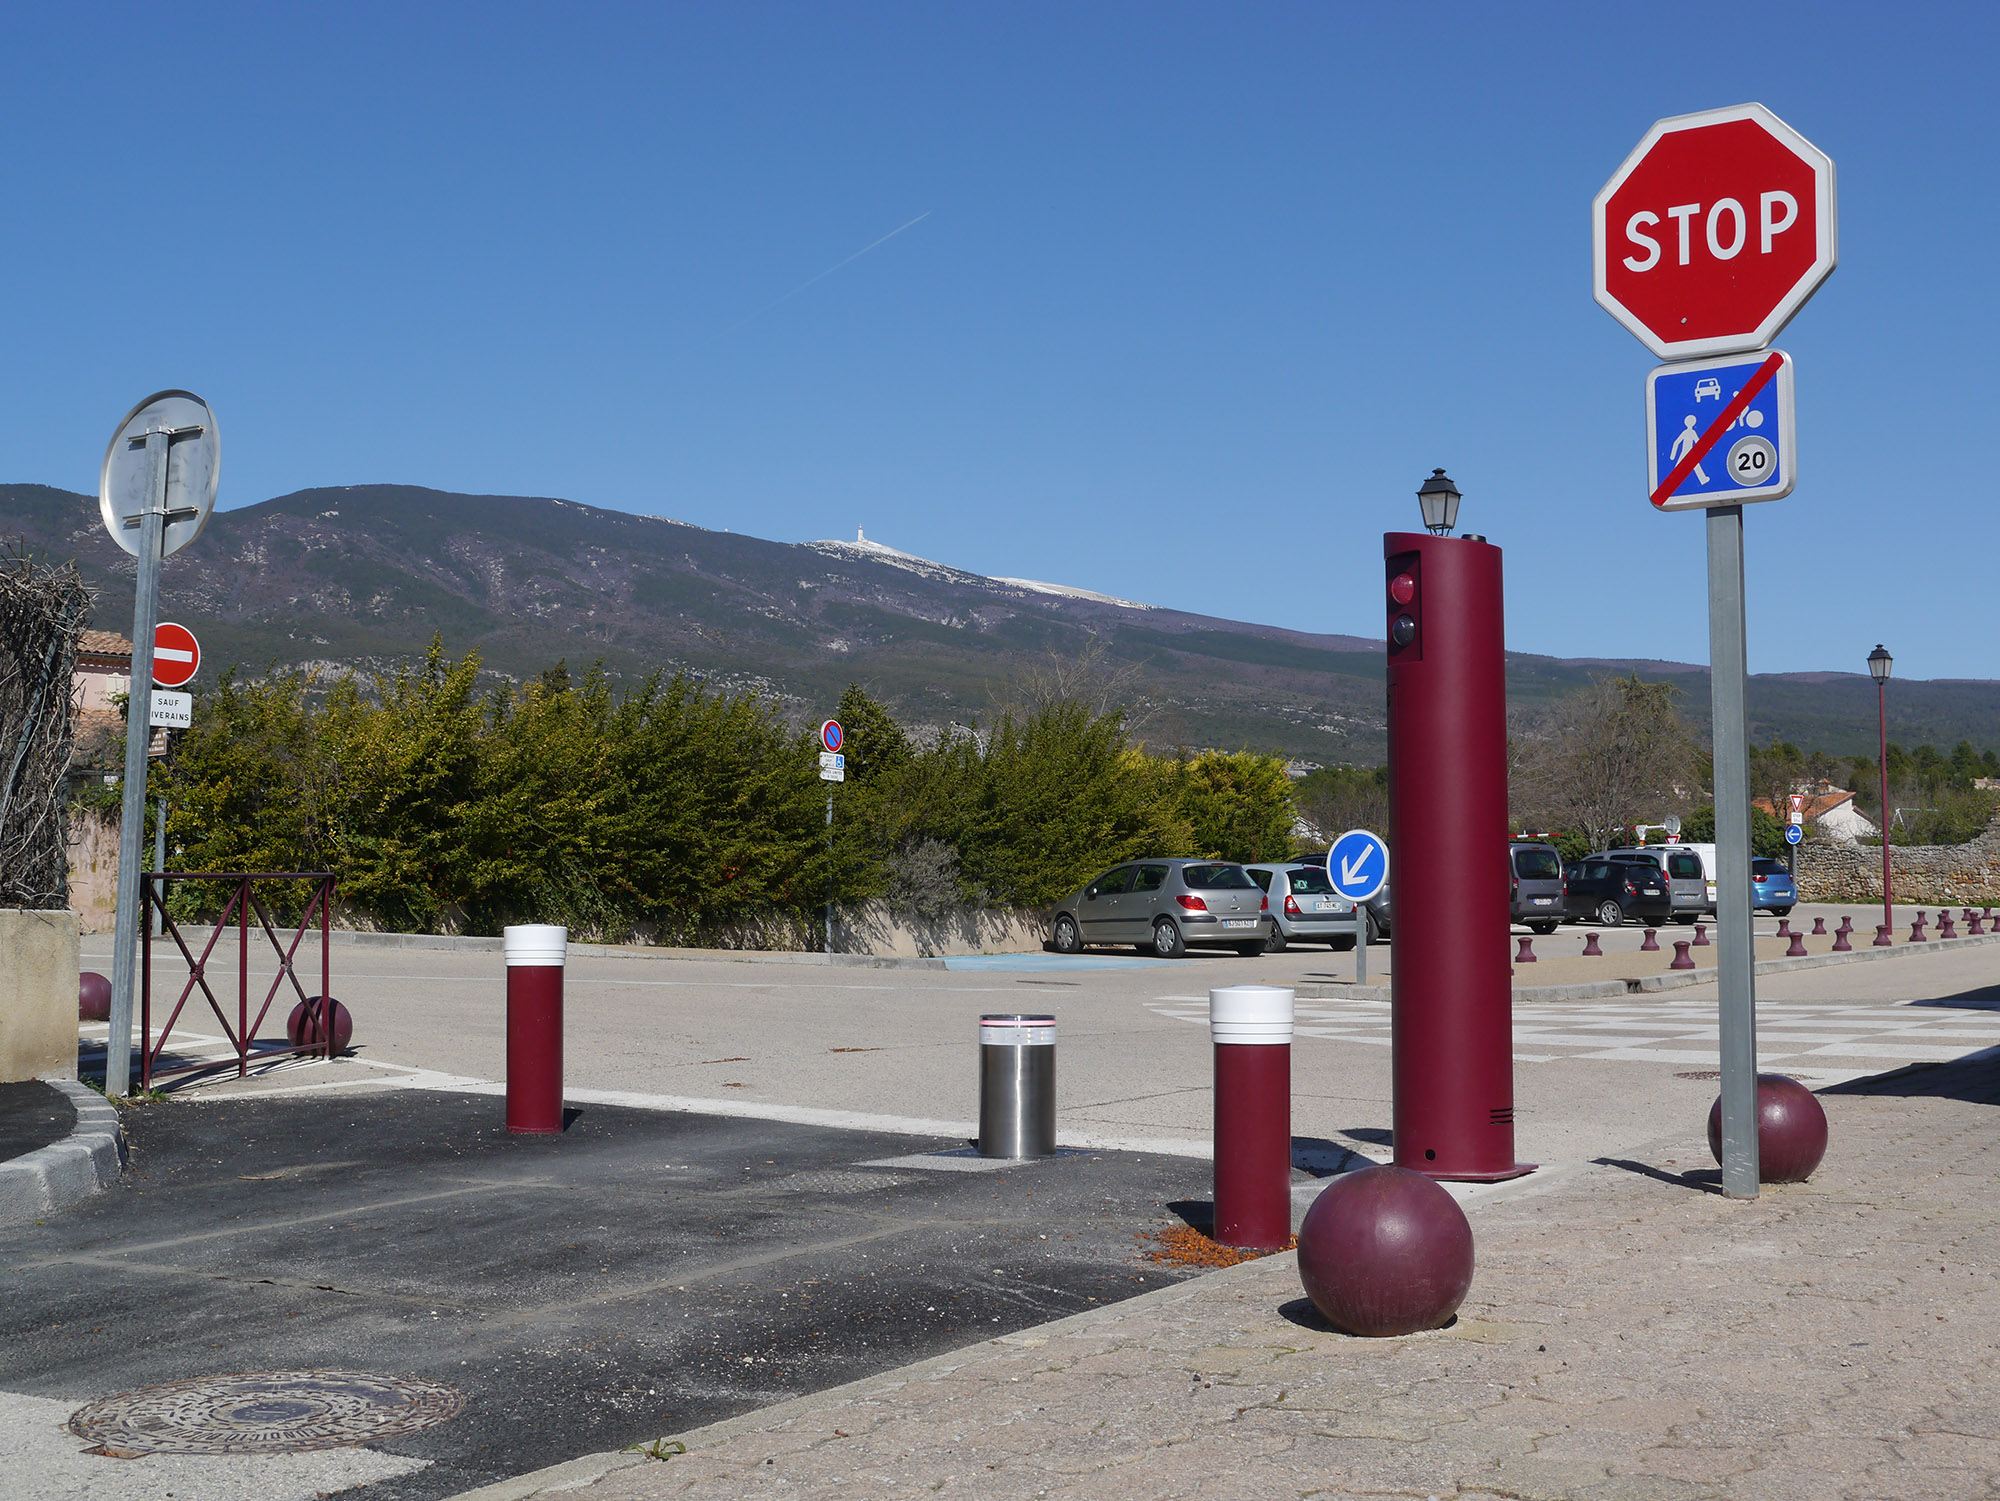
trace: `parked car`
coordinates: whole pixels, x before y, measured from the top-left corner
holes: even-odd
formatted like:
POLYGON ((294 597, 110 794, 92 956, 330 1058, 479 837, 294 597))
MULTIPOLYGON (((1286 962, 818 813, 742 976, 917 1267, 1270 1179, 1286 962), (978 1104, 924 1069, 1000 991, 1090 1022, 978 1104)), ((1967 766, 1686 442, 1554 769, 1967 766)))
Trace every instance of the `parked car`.
POLYGON ((1549 934, 1555 931, 1565 912, 1563 869, 1560 853, 1550 844, 1528 841, 1509 841, 1510 884, 1510 920, 1526 924, 1536 934, 1549 934))
MULTIPOLYGON (((1377 893, 1366 902, 1369 915, 1369 943, 1377 943, 1390 936, 1392 927, 1391 908, 1391 892, 1393 881, 1393 875, 1377 893)), ((1286 865, 1286 869, 1307 868, 1316 869, 1323 878, 1326 873, 1326 858, 1324 852, 1304 854, 1286 865)), ((1352 949, 1351 931, 1331 940, 1333 948, 1344 950, 1352 949)), ((1346 905, 1346 898, 1337 898, 1346 905)))
POLYGON ((1657 864, 1646 860, 1617 859, 1606 856, 1588 856, 1565 869, 1567 921, 1594 920, 1612 927, 1632 918, 1661 921, 1673 915, 1672 899, 1664 876, 1657 864))
POLYGON ((1764 909, 1779 917, 1787 916, 1798 900, 1795 882, 1783 862, 1772 858, 1752 858, 1753 910, 1764 909))
POLYGON ((1130 944, 1163 957, 1175 957, 1190 947, 1232 947, 1248 957, 1264 953, 1272 926, 1268 914, 1268 899, 1241 866, 1226 862, 1173 858, 1130 862, 1112 868, 1058 904, 1051 921, 1051 944, 1059 953, 1078 953, 1087 945, 1130 944))
POLYGON ((1710 906, 1709 889, 1703 862, 1696 852, 1676 846, 1611 849, 1591 858, 1608 858, 1642 860, 1654 864, 1667 880, 1671 894, 1674 920, 1683 924, 1692 924, 1707 912, 1710 906))
MULTIPOLYGON (((1281 952, 1295 941, 1325 941, 1338 950, 1351 950, 1354 943, 1353 904, 1335 891, 1323 864, 1288 862, 1245 865, 1245 872, 1267 895, 1272 929, 1268 942, 1268 952, 1281 952)), ((1368 920, 1372 936, 1373 915, 1368 920)))

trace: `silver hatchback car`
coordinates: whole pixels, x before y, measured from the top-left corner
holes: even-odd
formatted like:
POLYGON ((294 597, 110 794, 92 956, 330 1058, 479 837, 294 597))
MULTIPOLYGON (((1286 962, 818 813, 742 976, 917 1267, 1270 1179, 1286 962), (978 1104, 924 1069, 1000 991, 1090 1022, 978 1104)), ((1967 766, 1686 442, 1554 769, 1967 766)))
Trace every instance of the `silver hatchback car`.
POLYGON ((1162 957, 1176 957, 1190 947, 1231 947, 1248 957, 1265 952, 1271 927, 1266 896, 1240 865, 1227 862, 1175 858, 1134 861, 1112 868, 1057 905, 1051 920, 1051 943, 1057 952, 1075 954, 1088 945, 1130 944, 1162 957))

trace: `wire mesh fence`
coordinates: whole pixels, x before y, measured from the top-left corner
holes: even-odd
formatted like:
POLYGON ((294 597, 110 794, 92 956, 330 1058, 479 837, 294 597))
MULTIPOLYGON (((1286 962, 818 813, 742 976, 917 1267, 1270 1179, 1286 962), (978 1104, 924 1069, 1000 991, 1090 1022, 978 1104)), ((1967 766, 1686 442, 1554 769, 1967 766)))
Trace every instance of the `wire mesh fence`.
POLYGON ((67 906, 67 780, 75 732, 74 669, 91 597, 73 565, 47 566, 0 544, 0 907, 48 910, 67 906))

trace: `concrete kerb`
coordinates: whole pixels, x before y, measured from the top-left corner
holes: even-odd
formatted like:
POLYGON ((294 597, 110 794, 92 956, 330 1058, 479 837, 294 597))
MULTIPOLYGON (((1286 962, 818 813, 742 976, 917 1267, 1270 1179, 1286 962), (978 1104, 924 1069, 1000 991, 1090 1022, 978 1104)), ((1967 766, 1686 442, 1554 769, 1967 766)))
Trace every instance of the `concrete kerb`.
MULTIPOLYGON (((1517 986, 1512 990, 1516 1001, 1538 1002, 1599 999, 1625 995, 1648 994, 1713 983, 1718 970, 1708 967, 1690 971, 1664 972, 1635 977, 1543 986, 1517 986)), ((2000 933, 1852 951, 1757 961, 1753 969, 1760 975, 1821 968, 1833 965, 1889 960, 1907 956, 2000 942, 2000 933)), ((1389 986, 1362 986, 1338 982, 1302 982, 1294 988, 1301 999, 1358 999, 1388 1001, 1393 997, 1389 986)))
MULTIPOLYGON (((941 970, 948 968, 944 958, 883 956, 799 951, 704 949, 643 945, 618 945, 572 942, 569 952, 572 958, 696 959, 721 962, 941 970)), ((502 937, 417 934, 336 929, 328 936, 333 947, 502 953, 502 937)))
MULTIPOLYGON (((1079 1333, 1183 1300, 1276 1263, 1295 1261, 1296 1252, 1284 1252, 1219 1270, 985 1342, 680 1433, 663 1436, 658 1445, 673 1452, 691 1452, 725 1442, 740 1434, 775 1428, 822 1411, 851 1404, 978 1363, 995 1355, 1046 1344, 1053 1337, 1079 1333)), ((613 1472, 653 1462, 651 1457, 634 1449, 590 1455, 458 1494, 446 1501, 530 1501, 534 1498, 582 1490, 613 1472)))
POLYGON ((102 1096, 74 1080, 45 1081, 68 1096, 76 1113, 76 1125, 66 1138, 0 1164, 0 1224, 30 1223, 82 1201, 116 1179, 128 1160, 127 1146, 117 1110, 102 1096))

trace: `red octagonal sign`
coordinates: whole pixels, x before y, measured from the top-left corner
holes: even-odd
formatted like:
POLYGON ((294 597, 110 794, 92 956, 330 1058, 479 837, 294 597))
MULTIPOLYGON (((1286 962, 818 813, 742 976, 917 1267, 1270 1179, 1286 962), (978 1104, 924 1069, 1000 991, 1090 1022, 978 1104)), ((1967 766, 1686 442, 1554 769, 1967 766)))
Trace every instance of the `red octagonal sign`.
POLYGON ((1762 106, 1755 103, 1658 120, 1593 202, 1594 294, 1597 301, 1664 361, 1763 348, 1772 340, 1833 270, 1837 259, 1834 168, 1832 160, 1762 106))

